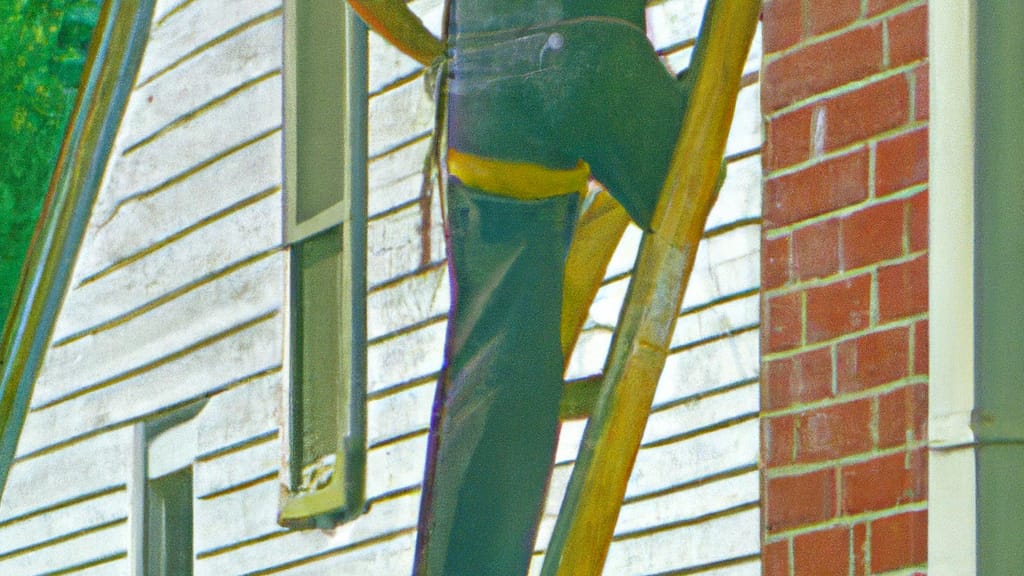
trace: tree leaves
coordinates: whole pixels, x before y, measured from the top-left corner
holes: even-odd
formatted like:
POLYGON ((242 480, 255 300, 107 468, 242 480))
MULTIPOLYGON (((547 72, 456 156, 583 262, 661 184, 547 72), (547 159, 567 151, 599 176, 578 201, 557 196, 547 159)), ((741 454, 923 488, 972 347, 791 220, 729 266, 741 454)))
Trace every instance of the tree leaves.
POLYGON ((0 62, 15 64, 0 66, 0 320, 6 318, 35 223, 45 196, 77 90, 93 28, 98 20, 99 0, 19 0, 0 3, 0 62))

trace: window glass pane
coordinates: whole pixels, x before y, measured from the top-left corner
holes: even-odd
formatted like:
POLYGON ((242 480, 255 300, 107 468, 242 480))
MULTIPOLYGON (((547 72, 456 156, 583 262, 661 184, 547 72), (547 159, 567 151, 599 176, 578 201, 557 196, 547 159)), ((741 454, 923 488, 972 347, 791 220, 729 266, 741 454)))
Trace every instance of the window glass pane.
POLYGON ((297 12, 296 65, 297 69, 296 120, 295 129, 297 133, 296 183, 298 188, 296 211, 296 222, 302 223, 338 202, 342 199, 345 166, 343 164, 345 140, 345 3, 337 0, 304 0, 297 12))
POLYGON ((341 430, 346 429, 348 405, 340 400, 346 396, 342 348, 343 321, 342 294, 342 237, 340 227, 335 227, 294 246, 296 279, 294 299, 295 329, 293 405, 293 430, 302 431, 295 439, 298 458, 293 458, 293 477, 300 483, 297 489, 315 489, 327 481, 333 467, 335 456, 341 445, 341 430))
POLYGON ((188 467, 162 477, 150 481, 147 493, 147 521, 146 574, 156 576, 188 576, 192 574, 193 552, 192 467, 188 467))

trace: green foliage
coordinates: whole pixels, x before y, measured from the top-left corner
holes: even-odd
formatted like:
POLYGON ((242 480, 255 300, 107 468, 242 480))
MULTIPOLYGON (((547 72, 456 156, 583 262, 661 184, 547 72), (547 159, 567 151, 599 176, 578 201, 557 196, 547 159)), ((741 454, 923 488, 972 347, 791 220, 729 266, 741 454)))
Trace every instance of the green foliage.
POLYGON ((0 322, 6 318, 30 239, 44 199, 76 93, 92 31, 97 21, 100 0, 2 0, 0 4, 0 95, 0 322))

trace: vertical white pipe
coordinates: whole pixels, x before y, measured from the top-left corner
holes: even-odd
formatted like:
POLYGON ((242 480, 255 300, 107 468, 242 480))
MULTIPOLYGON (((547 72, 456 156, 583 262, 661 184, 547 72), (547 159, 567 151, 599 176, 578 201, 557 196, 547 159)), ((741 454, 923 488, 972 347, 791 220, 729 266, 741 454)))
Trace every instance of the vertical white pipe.
POLYGON ((974 435, 971 425, 975 389, 974 334, 974 276, 975 52, 975 0, 932 0, 929 4, 930 117, 929 304, 930 381, 929 386, 929 516, 928 549, 929 575, 970 576, 977 573, 977 531, 974 435))

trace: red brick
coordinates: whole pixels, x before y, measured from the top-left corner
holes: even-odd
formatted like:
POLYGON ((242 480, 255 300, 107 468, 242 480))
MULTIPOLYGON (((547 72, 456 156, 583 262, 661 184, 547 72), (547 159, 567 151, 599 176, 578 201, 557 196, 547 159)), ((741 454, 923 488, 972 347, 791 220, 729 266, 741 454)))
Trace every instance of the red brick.
POLYGON ((797 292, 773 297, 767 300, 765 326, 766 324, 766 351, 771 352, 784 350, 800 346, 803 340, 802 335, 803 322, 802 317, 803 302, 801 293, 797 292))
POLYGON ((796 102, 867 77, 883 69, 883 37, 881 23, 875 23, 801 48, 765 64, 762 88, 763 107, 770 110, 782 108, 796 102))
POLYGON ((764 408, 770 410, 787 408, 796 404, 812 402, 830 397, 832 393, 832 371, 831 352, 829 348, 821 348, 793 356, 767 362, 764 367, 764 377, 766 388, 764 408))
POLYGON ((871 568, 876 574, 924 564, 927 560, 927 511, 923 510, 890 516, 873 521, 871 525, 871 568))
POLYGON ((775 410, 785 408, 794 403, 793 396, 794 365, 792 357, 786 357, 774 360, 762 360, 762 366, 761 370, 763 383, 761 390, 761 404, 762 410, 775 410))
POLYGON ((834 219, 811 224, 800 228, 793 232, 793 265, 792 270, 795 278, 803 280, 830 276, 836 274, 839 269, 839 221, 834 219))
POLYGON ((853 22, 860 16, 861 4, 860 0, 831 0, 827 2, 818 2, 808 3, 808 9, 807 17, 812 35, 816 35, 837 30, 853 22))
POLYGON ((927 320, 915 323, 915 336, 913 373, 920 375, 929 373, 929 324, 927 320))
POLYGON ((928 131, 926 127, 881 141, 877 145, 875 183, 877 196, 882 196, 905 189, 911 186, 927 182, 929 166, 928 159, 928 131))
POLYGON ((762 272, 761 276, 762 290, 771 290, 786 285, 790 280, 790 235, 770 239, 764 239, 762 249, 762 272))
POLYGON ((928 119, 930 110, 929 93, 929 69, 927 63, 916 68, 915 73, 915 119, 920 120, 924 120, 928 119))
POLYGON ((762 548, 762 574, 765 576, 790 576, 789 561, 789 549, 790 541, 787 539, 777 541, 764 544, 762 548))
POLYGON ((923 383, 901 388, 880 396, 878 400, 878 447, 883 448, 893 448, 904 445, 908 442, 919 442, 925 440, 927 419, 928 399, 927 385, 923 383))
POLYGON ((770 467, 787 465, 793 463, 794 431, 794 417, 793 416, 762 417, 761 423, 762 433, 762 443, 763 461, 770 467))
POLYGON ((895 8, 906 4, 909 0, 869 0, 868 5, 868 16, 872 16, 895 8))
POLYGON ((835 473, 832 468, 797 475, 767 479, 765 490, 766 531, 770 533, 794 528, 823 521, 834 517, 836 510, 836 496, 835 473))
POLYGON ((827 122, 825 149, 830 151, 842 148, 898 127, 906 123, 909 118, 909 89, 907 80, 902 74, 874 82, 851 92, 833 97, 825 102, 827 122))
POLYGON ((794 576, 813 576, 845 574, 849 573, 850 555, 850 529, 845 526, 838 526, 798 535, 793 539, 794 555, 794 576))
MULTIPOLYGON (((769 174, 775 171, 804 161, 809 159, 812 107, 803 107, 791 112, 772 118, 765 123, 765 152, 763 158, 765 174, 769 174)), ((769 115, 775 110, 766 110, 764 114, 769 115)))
POLYGON ((928 309, 928 255, 924 254, 910 261, 880 268, 878 272, 878 303, 879 317, 882 322, 925 313, 928 309))
POLYGON ((907 377, 909 369, 909 330, 904 327, 884 331, 870 333, 851 340, 840 342, 837 346, 837 385, 840 393, 850 393, 875 387, 907 377))
POLYGON ((848 154, 822 162, 788 175, 769 179, 765 185, 764 219, 767 229, 779 227, 832 211, 864 200, 867 196, 868 156, 866 148, 861 148, 848 154))
POLYGON ((895 15, 888 20, 888 29, 889 65, 895 67, 927 58, 927 32, 928 28, 927 13, 927 5, 922 5, 908 11, 895 15))
POLYGON ((892 201, 868 206, 844 218, 841 225, 842 241, 842 266, 844 270, 851 270, 899 257, 904 254, 905 206, 903 201, 892 201))
POLYGON ((868 572, 867 568, 866 559, 868 554, 867 541, 867 525, 863 523, 854 524, 852 531, 853 535, 854 572, 852 573, 856 576, 867 576, 868 572))
POLYGON ((910 253, 928 249, 928 238, 929 230, 928 225, 929 195, 927 189, 914 195, 908 201, 909 205, 908 222, 908 241, 910 253))
POLYGON ((799 415, 796 422, 797 448, 797 461, 805 463, 832 460, 869 451, 873 443, 870 432, 872 400, 862 399, 807 411, 799 415))
POLYGON ((806 342, 811 343, 827 340, 866 328, 870 320, 870 276, 865 274, 807 290, 806 299, 806 342))
POLYGON ((802 36, 803 25, 802 0, 764 0, 762 12, 764 52, 770 53, 782 50, 798 42, 802 36))
POLYGON ((795 398, 802 402, 811 402, 829 397, 832 393, 832 378, 833 370, 831 348, 820 348, 815 350, 811 350, 792 357, 793 365, 794 386, 795 398))
MULTIPOLYGON (((880 457, 864 462, 843 467, 841 471, 842 485, 842 513, 848 515, 859 514, 871 511, 879 511, 924 500, 927 492, 927 463, 924 448, 908 453, 901 452, 880 457)), ((872 568, 877 570, 873 563, 872 568)))

